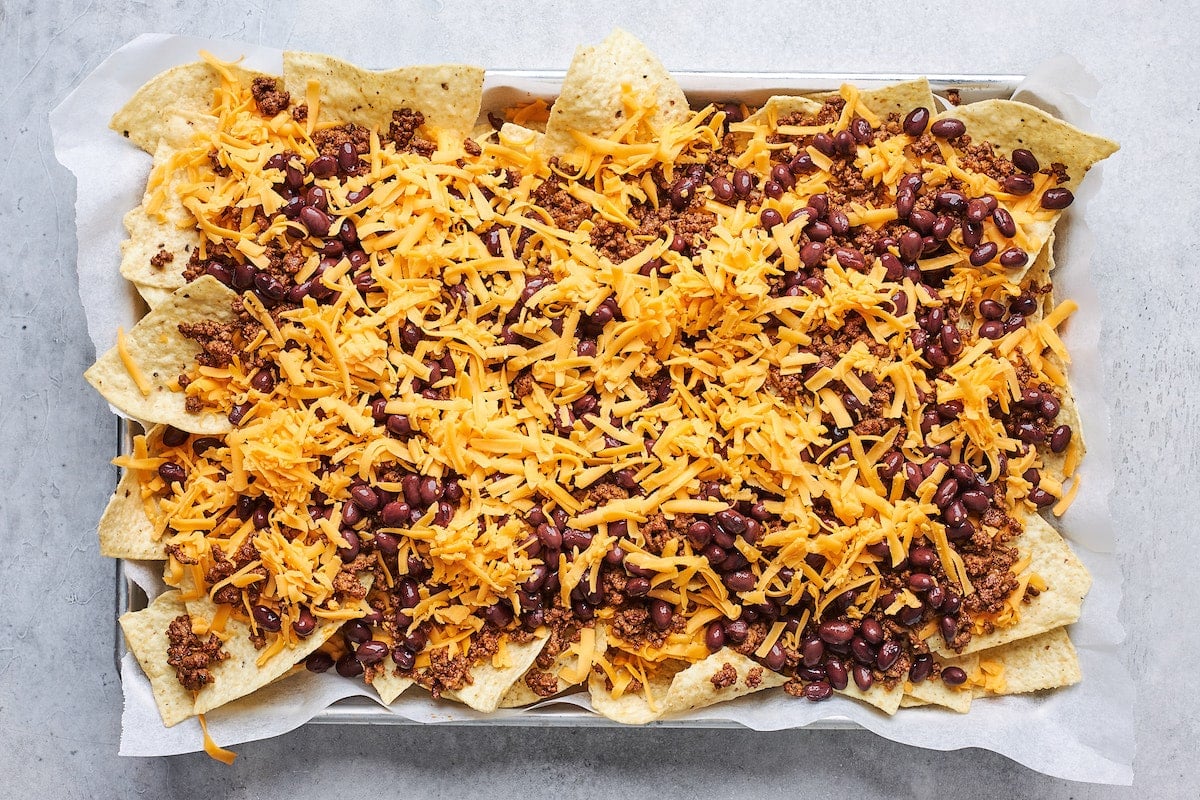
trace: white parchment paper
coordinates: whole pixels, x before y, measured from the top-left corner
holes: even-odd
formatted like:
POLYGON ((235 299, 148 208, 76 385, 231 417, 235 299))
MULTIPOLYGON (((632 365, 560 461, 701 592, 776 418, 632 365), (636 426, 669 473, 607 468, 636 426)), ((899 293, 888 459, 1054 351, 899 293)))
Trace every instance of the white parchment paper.
MULTIPOLYGON (((1081 307, 1064 336, 1074 356, 1071 374, 1089 448, 1079 494, 1061 525, 1095 580, 1079 621, 1071 630, 1084 676, 1082 684, 1048 693, 976 701, 967 716, 932 708, 907 709, 892 718, 840 696, 819 705, 773 693, 756 695, 689 714, 693 725, 730 720, 761 731, 803 727, 824 720, 846 720, 895 741, 941 751, 977 746, 998 752, 1042 773, 1079 781, 1130 785, 1134 752, 1134 684, 1119 658, 1124 633, 1118 621, 1122 582, 1107 499, 1114 478, 1100 354, 1100 306, 1088 269, 1093 246, 1086 224, 1088 201, 1101 187, 1103 166, 1095 168, 1080 188, 1070 218, 1058 227, 1056 284, 1058 296, 1075 298, 1081 307)), ((131 327, 141 312, 136 293, 118 273, 123 213, 140 202, 151 158, 107 128, 108 120, 146 80, 168 67, 195 60, 201 48, 227 60, 244 56, 249 67, 279 74, 281 52, 236 42, 151 34, 139 37, 110 56, 50 114, 57 158, 77 177, 78 286, 90 336, 99 354, 114 344, 117 325, 131 327)), ((213 738, 224 746, 276 736, 300 726, 337 701, 351 697, 378 698, 360 681, 303 672, 206 715, 213 738)), ((131 655, 125 656, 121 671, 125 697, 120 754, 136 757, 193 752, 202 748, 199 727, 194 718, 167 730, 161 723, 147 680, 131 655)), ((1087 103, 1098 88, 1075 61, 1061 56, 1035 69, 1014 97, 1042 107, 1087 130, 1090 124, 1087 103)), ((465 706, 435 701, 419 690, 411 690, 388 709, 381 705, 378 713, 426 723, 485 719, 465 706)), ((578 694, 530 709, 499 712, 538 725, 546 706, 575 705, 590 712, 586 697, 578 694)), ((163 588, 155 567, 130 564, 129 573, 152 596, 163 588)), ((724 80, 723 90, 756 89, 754 83, 724 80)))

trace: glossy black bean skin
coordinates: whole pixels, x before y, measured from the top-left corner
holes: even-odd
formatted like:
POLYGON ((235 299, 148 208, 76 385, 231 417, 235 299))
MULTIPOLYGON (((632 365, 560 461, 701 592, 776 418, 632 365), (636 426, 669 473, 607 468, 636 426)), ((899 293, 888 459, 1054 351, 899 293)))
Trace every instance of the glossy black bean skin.
POLYGON ((988 263, 996 256, 998 248, 995 242, 985 242, 972 249, 968 260, 973 266, 980 267, 988 263))
POLYGON ((726 202, 733 199, 735 195, 734 185, 730 180, 722 176, 715 176, 709 184, 716 198, 721 201, 726 202))
POLYGON ((902 647, 896 641, 886 641, 880 646, 876 660, 876 667, 882 671, 886 671, 892 667, 897 661, 902 652, 902 647))
POLYGON ((1030 174, 1037 173, 1040 169, 1040 165, 1036 157, 1030 150, 1022 148, 1018 148, 1013 150, 1010 158, 1016 168, 1026 173, 1030 174))
POLYGON ((361 664, 365 666, 379 663, 385 659, 389 653, 389 646, 384 642, 376 640, 370 640, 361 644, 355 651, 355 657, 361 664))
POLYGON ((992 212, 992 219, 1000 233, 1006 237, 1011 238, 1016 235, 1016 225, 1014 220, 1010 213, 1006 209, 998 208, 992 212))
POLYGON ((769 230, 783 223, 783 218, 779 211, 772 208, 766 208, 760 214, 760 221, 763 227, 769 230))
POLYGON ((1074 200, 1074 195, 1070 190, 1061 187, 1057 187, 1046 190, 1043 194, 1040 203, 1043 208, 1053 210, 1059 210, 1064 209, 1072 204, 1074 200))
POLYGON ((967 679, 967 674, 961 667, 945 667, 941 673, 942 682, 948 685, 955 686, 965 683, 967 679))
POLYGON ((1052 433, 1050 439, 1050 448, 1053 453, 1061 453, 1065 451, 1070 443, 1073 431, 1068 425, 1059 425, 1052 433))
POLYGON ((956 138, 963 135, 966 130, 966 125, 959 120, 951 118, 946 118, 934 122, 930 127, 930 133, 936 137, 949 139, 956 138))
POLYGON ((257 605, 252 608, 253 616, 255 621, 261 629, 270 632, 276 632, 281 630, 282 624, 279 614, 272 609, 264 605, 257 605))
POLYGON ((918 683, 924 681, 931 675, 934 664, 932 655, 927 654, 922 654, 915 658, 909 672, 909 680, 914 683, 918 683))
POLYGON ((1032 179, 1026 175, 1017 174, 1002 177, 999 182, 1004 191, 1010 194, 1021 196, 1027 195, 1034 190, 1034 183, 1032 179))
POLYGON ((175 483, 183 484, 187 478, 187 472, 182 466, 174 462, 169 461, 160 465, 157 470, 159 475, 168 486, 175 483))
POLYGON ((316 673, 324 673, 334 666, 334 660, 331 655, 323 651, 316 651, 307 657, 305 661, 306 670, 316 673))
POLYGON ((1025 250, 1018 247, 1010 247, 1000 254, 999 261, 1004 268, 1014 269, 1022 267, 1028 262, 1028 255, 1025 250))
POLYGON ((828 620, 821 623, 818 627, 818 635, 826 644, 841 645, 847 644, 853 637, 855 632, 851 623, 841 620, 828 620))
POLYGON ((915 138, 921 136, 925 131, 930 118, 930 113, 928 109, 923 107, 918 107, 909 112, 904 119, 902 126, 903 131, 908 135, 915 138))
POLYGON ((732 184, 736 195, 741 198, 747 198, 753 190, 754 184, 754 179, 747 170, 739 169, 734 172, 732 180, 732 184))

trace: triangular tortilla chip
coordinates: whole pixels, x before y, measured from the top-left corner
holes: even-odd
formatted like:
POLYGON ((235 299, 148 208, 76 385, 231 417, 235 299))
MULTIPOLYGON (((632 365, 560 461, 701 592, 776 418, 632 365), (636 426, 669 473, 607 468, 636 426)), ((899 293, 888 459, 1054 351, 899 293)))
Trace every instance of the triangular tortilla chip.
MULTIPOLYGON (((604 653, 607 645, 600 629, 581 629, 581 638, 579 642, 565 648, 544 672, 557 678, 554 695, 585 682, 593 657, 604 653), (592 630, 592 656, 581 666, 579 650, 586 640, 582 634, 586 630, 592 630), (581 667, 584 674, 574 681, 575 674, 581 667), (570 675, 572 680, 567 680, 566 675, 570 675)), ((525 679, 538 668, 535 663, 521 678, 514 682, 500 702, 500 708, 512 708, 539 702, 546 698, 532 690, 525 679)))
POLYGON ((174 668, 167 664, 168 642, 167 629, 175 618, 187 612, 178 590, 159 595, 146 609, 121 615, 119 621, 127 642, 149 680, 164 725, 170 727, 192 715, 194 703, 193 694, 179 683, 174 668))
POLYGON ((387 130, 394 110, 408 108, 421 112, 430 127, 464 136, 470 133, 478 117, 482 99, 483 69, 457 64, 406 67, 384 71, 365 70, 333 57, 314 53, 285 52, 283 56, 284 84, 294 103, 305 102, 309 80, 320 84, 320 117, 387 130))
MULTIPOLYGON (((1014 149, 1023 148, 1032 151, 1044 168, 1054 163, 1061 163, 1067 168, 1068 180, 1061 187, 1074 189, 1093 165, 1116 152, 1120 148, 1115 142, 1085 132, 1030 105, 1010 100, 988 100, 949 109, 935 119, 954 118, 966 124, 966 132, 974 142, 985 140, 991 143, 998 154, 1009 157, 1014 149)), ((1062 211, 1045 220, 1031 220, 1023 225, 1024 231, 1033 244, 1029 254, 1036 255, 1047 241, 1062 211)))
POLYGON ((904 693, 902 683, 899 682, 890 689, 881 683, 875 683, 866 691, 861 690, 854 681, 850 680, 846 688, 841 690, 835 690, 840 694, 871 705, 889 715, 894 715, 899 707, 904 693))
POLYGON ((489 713, 497 709, 503 697, 532 664, 548 639, 550 634, 544 634, 524 643, 508 642, 507 649, 509 665, 497 668, 489 660, 477 665, 471 671, 472 682, 461 689, 443 693, 443 697, 461 702, 478 711, 489 713))
MULTIPOLYGON (((859 97, 863 105, 883 121, 891 114, 896 114, 902 119, 915 108, 920 107, 926 108, 932 115, 938 107, 927 79, 923 77, 915 80, 895 84, 876 89, 860 91, 859 97)), ((840 96, 840 92, 824 92, 806 96, 812 101, 821 104, 830 98, 840 96)))
MULTIPOLYGON (((1003 665, 1005 689, 994 693, 1003 695, 1025 693, 1071 685, 1083 679, 1075 649, 1064 628, 1054 630, 979 653, 979 659, 999 662, 1003 665)), ((977 690, 977 696, 988 694, 981 690, 977 690)))
POLYGON ((100 357, 85 373, 85 378, 113 405, 136 419, 157 423, 169 424, 192 433, 215 434, 227 432, 233 428, 224 414, 190 412, 185 407, 185 393, 171 390, 179 375, 192 367, 201 346, 179 333, 179 323, 209 320, 228 322, 237 319, 231 304, 238 295, 210 276, 204 276, 176 291, 168 301, 161 304, 140 320, 126 335, 128 355, 150 385, 149 395, 143 395, 122 359, 118 347, 114 347, 100 357))
POLYGON ((376 690, 384 705, 389 705, 414 683, 412 679, 396 674, 396 665, 390 653, 380 666, 380 670, 376 672, 370 683, 376 690))
POLYGON ((637 95, 653 95, 657 103, 651 122, 659 127, 686 119, 690 114, 688 102, 682 90, 657 58, 639 40, 618 28, 596 47, 578 47, 563 82, 559 97, 552 106, 543 143, 547 152, 554 155, 565 155, 573 152, 577 144, 570 131, 603 136, 613 133, 625 121, 622 88, 627 85, 637 95))
POLYGON ((677 713, 709 706, 761 690, 783 685, 789 678, 767 669, 753 660, 729 648, 724 648, 693 664, 674 675, 662 705, 662 713, 677 713), (719 678, 732 679, 730 685, 720 685, 726 681, 719 678), (718 677, 718 684, 712 681, 718 677))
MULTIPOLYGON (((221 647, 229 654, 228 658, 210 667, 214 681, 196 693, 195 713, 201 714, 249 694, 282 676, 316 650, 342 626, 343 620, 320 620, 313 633, 298 642, 296 647, 283 650, 267 659, 261 666, 256 663, 261 653, 251 642, 249 625, 231 617, 225 624, 225 631, 230 634, 221 647)), ((187 603, 188 614, 212 619, 217 610, 216 604, 204 597, 187 603)), ((365 573, 359 579, 366 586, 374 580, 372 575, 365 573)))
MULTIPOLYGON (((973 693, 969 685, 965 684, 961 687, 950 686, 939 680, 930 679, 917 683, 904 683, 905 693, 919 701, 951 709, 959 713, 967 713, 971 705, 973 693)), ((959 658, 949 659, 942 662, 942 667, 955 666, 962 668, 969 676, 973 673, 979 663, 979 655, 971 654, 959 658)))
MULTIPOLYGON (((1032 561, 1028 569, 1043 578, 1048 588, 1029 601, 1019 605, 1020 620, 1015 625, 997 628, 991 633, 974 636, 964 649, 962 654, 975 652, 1033 636, 1074 622, 1078 619, 1083 600, 1091 584, 1091 576, 1057 531, 1038 515, 1030 515, 1024 521, 1025 531, 1017 540, 1017 549, 1022 555, 1030 554, 1032 561)), ((959 655, 947 647, 938 633, 927 640, 931 650, 941 655, 952 658, 959 655)))
MULTIPOLYGON (((109 126, 146 152, 154 153, 163 138, 177 146, 180 138, 185 132, 179 125, 203 124, 212 118, 210 114, 214 92, 220 85, 220 77, 206 62, 195 62, 171 68, 159 74, 143 85, 125 105, 112 117, 109 126)), ((262 74, 231 65, 234 75, 247 82, 262 74)))
POLYGON ((613 698, 607 688, 605 674, 594 670, 589 676, 588 683, 592 708, 601 715, 620 723, 636 725, 644 724, 656 720, 665 713, 664 702, 669 691, 672 676, 665 674, 652 674, 649 679, 649 686, 645 687, 655 699, 654 706, 649 702, 643 692, 626 692, 619 698, 613 698))
POLYGON ((746 120, 750 123, 756 123, 766 120, 777 120, 797 112, 814 115, 820 111, 822 104, 811 98, 800 96, 779 95, 770 97, 765 104, 746 120))
POLYGON ((163 542, 154 538, 154 528, 146 514, 142 499, 137 474, 124 470, 115 492, 109 501, 98 524, 99 546, 101 555, 108 557, 142 560, 165 560, 167 555, 163 542))
MULTIPOLYGON (((200 245, 201 237, 192 214, 184 208, 178 194, 173 188, 173 183, 186 180, 186 170, 180 169, 165 179, 165 199, 160 208, 161 215, 148 213, 144 206, 151 198, 148 191, 141 204, 130 211, 122 218, 129 237, 122 244, 121 274, 133 283, 151 308, 155 307, 172 292, 185 285, 184 271, 194 250, 200 245), (152 262, 161 252, 171 257, 167 263, 157 266, 152 262)), ((166 163, 175 151, 164 139, 155 151, 154 168, 166 163)))

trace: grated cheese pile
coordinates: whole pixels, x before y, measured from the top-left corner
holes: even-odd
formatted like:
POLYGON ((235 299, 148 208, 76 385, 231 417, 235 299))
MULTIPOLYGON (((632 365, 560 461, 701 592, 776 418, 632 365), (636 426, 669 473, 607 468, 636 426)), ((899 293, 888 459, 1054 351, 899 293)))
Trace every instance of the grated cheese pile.
MULTIPOLYGON (((935 549, 944 579, 968 599, 975 592, 961 543, 953 542, 934 496, 953 464, 967 464, 994 488, 996 509, 1009 521, 1034 508, 1027 471, 1043 463, 1004 423, 1030 387, 1062 393, 1066 353, 1055 331, 1075 307, 1066 302, 996 339, 981 338, 975 308, 986 299, 1008 305, 1024 291, 996 262, 973 268, 959 232, 897 280, 870 247, 860 270, 827 247, 815 268, 801 261, 812 197, 835 194, 852 229, 874 243, 896 223, 896 188, 905 174, 920 173, 928 193, 944 186, 995 197, 1017 221, 1011 239, 987 222, 986 240, 1037 251, 1028 227, 1053 215, 1035 204, 1051 175, 1037 174, 1038 191, 1023 197, 1006 194, 993 177, 969 170, 948 140, 920 156, 898 125, 871 112, 853 87, 843 87, 830 120, 733 119, 711 106, 664 130, 651 130, 652 105, 630 94, 625 124, 607 138, 580 134, 574 158, 549 161, 533 145, 494 134, 474 145, 422 127, 418 135, 437 145, 431 155, 397 145, 384 130, 361 131, 357 167, 328 177, 306 176, 304 191, 324 190, 331 228, 319 237, 287 213, 286 170, 267 165, 281 154, 301 171, 321 153, 319 134, 340 124, 321 115, 311 85, 306 119, 261 116, 248 86, 225 74, 211 109, 219 124, 158 166, 151 179, 152 213, 175 192, 204 236, 194 263, 248 267, 309 288, 298 298, 243 291, 229 357, 199 364, 178 383, 196 408, 230 413, 237 427, 227 436, 170 445, 152 434, 120 462, 140 474, 147 512, 170 551, 167 582, 221 602, 224 587, 240 589, 239 602, 220 606, 264 636, 264 656, 298 640, 294 625, 305 610, 325 619, 370 618, 373 638, 392 647, 423 633, 413 673, 433 688, 446 688, 434 652, 470 664, 504 651, 482 647, 482 633, 508 610, 513 638, 545 623, 552 607, 573 614, 574 633, 560 648, 580 657, 561 674, 574 682, 599 668, 616 695, 649 687, 654 670, 706 658, 709 625, 740 618, 758 622, 751 653, 773 668, 773 649, 794 653, 820 620, 897 613, 922 601, 892 576, 914 544, 935 549), (960 332, 964 351, 941 370, 911 334, 933 308, 960 332), (742 522, 723 554, 737 569, 719 568, 687 529, 731 512, 742 522), (875 138, 834 159, 805 140, 846 130, 858 118, 878 128, 875 138), (405 475, 437 479, 440 496, 387 525, 380 508, 405 502, 405 475), (772 168, 804 153, 814 165, 773 199, 762 192, 772 168), (337 579, 354 557, 377 577, 366 600, 344 593, 337 579), (756 186, 749 196, 720 200, 709 180, 747 170, 756 186), (895 452, 911 465, 935 464, 914 491, 882 465, 895 452), (663 600, 673 613, 665 630, 631 612, 663 600), (536 534, 540 519, 576 545, 551 548, 536 534), (379 507, 352 509, 354 487, 371 486, 379 507), (867 186, 858 196, 843 194, 847 162, 867 186), (595 618, 609 624, 605 654, 592 647, 595 618), (263 629, 255 605, 279 614, 279 631, 263 629), (651 576, 641 598, 622 593, 637 575, 651 576), (181 466, 187 479, 168 486, 160 467, 181 466), (674 191, 695 174, 682 208, 674 191), (781 224, 763 224, 766 209, 777 211, 781 224), (958 403, 953 418, 936 410, 958 403)), ((1041 579, 1010 562, 1015 587, 1001 609, 973 615, 975 632, 1016 622, 1025 588, 1041 579)), ((1048 475, 1040 487, 1065 504, 1072 496, 1048 475)), ((995 537, 1000 526, 976 520, 976 536, 995 537)), ((522 109, 517 121, 535 120, 545 107, 522 109)))

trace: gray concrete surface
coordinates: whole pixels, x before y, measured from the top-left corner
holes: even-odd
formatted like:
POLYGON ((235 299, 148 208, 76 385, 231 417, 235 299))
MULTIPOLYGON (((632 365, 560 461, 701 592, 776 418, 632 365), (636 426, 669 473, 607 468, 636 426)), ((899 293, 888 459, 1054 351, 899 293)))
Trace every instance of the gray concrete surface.
POLYGON ((1200 255, 1200 176, 1197 154, 1200 96, 1195 43, 1200 17, 1192 3, 1091 0, 995 3, 867 2, 842 4, 718 2, 701 13, 658 0, 629 3, 458 2, 368 3, 0 0, 0 485, 4 491, 0 558, 0 797, 303 797, 369 790, 373 796, 795 796, 1023 798, 1195 797, 1198 783, 1192 762, 1198 725, 1194 580, 1200 391, 1195 283, 1200 255), (985 751, 933 753, 900 746, 858 732, 738 732, 310 727, 279 739, 242 746, 237 764, 229 769, 200 755, 155 759, 117 758, 121 694, 112 659, 113 565, 98 556, 93 529, 112 483, 113 420, 80 375, 92 359, 74 284, 73 181, 52 155, 46 114, 74 83, 117 47, 143 31, 177 32, 337 53, 372 65, 454 59, 501 67, 566 67, 575 43, 598 40, 616 23, 643 37, 669 67, 695 69, 897 70, 939 72, 1021 72, 1058 51, 1074 55, 1101 81, 1094 127, 1125 146, 1097 203, 1096 277, 1106 319, 1104 346, 1119 483, 1112 497, 1125 580, 1124 621, 1131 635, 1121 656, 1143 687, 1135 715, 1140 743, 1134 788, 1088 786, 1048 779, 985 751))

